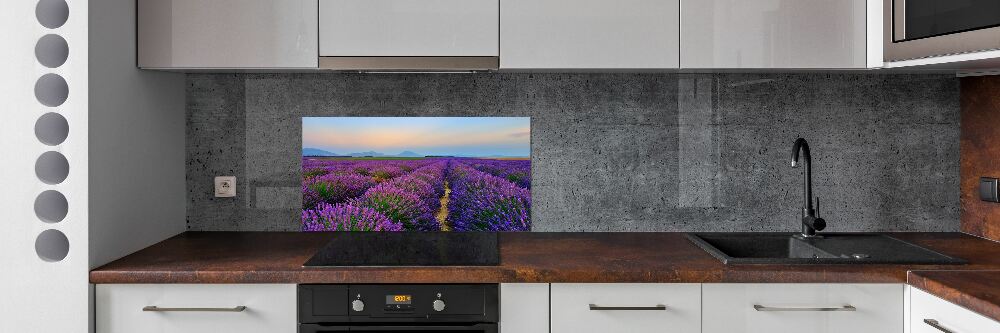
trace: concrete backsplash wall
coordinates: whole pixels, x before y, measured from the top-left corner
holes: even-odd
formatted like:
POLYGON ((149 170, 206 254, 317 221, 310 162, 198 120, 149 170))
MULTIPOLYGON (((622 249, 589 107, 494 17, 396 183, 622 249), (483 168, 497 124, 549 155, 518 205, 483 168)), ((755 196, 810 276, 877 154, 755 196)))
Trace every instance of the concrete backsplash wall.
POLYGON ((802 170, 790 168, 791 143, 799 136, 807 138, 812 148, 815 194, 821 198, 821 214, 829 223, 828 231, 958 231, 959 222, 959 80, 950 76, 841 74, 194 74, 187 77, 187 152, 188 226, 189 230, 266 231, 298 230, 301 200, 299 178, 302 116, 532 116, 533 194, 534 231, 797 231, 802 199, 802 170), (212 178, 221 175, 237 175, 237 198, 213 198, 212 178))

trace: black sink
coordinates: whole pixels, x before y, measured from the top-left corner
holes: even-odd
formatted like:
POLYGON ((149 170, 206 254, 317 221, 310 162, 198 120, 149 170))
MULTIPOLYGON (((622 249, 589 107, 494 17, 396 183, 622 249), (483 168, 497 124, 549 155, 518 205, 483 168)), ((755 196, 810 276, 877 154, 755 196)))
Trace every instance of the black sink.
POLYGON ((694 243, 726 264, 958 264, 966 264, 964 260, 939 253, 889 236, 877 234, 843 233, 824 234, 814 238, 803 238, 791 233, 691 233, 686 236, 694 243))

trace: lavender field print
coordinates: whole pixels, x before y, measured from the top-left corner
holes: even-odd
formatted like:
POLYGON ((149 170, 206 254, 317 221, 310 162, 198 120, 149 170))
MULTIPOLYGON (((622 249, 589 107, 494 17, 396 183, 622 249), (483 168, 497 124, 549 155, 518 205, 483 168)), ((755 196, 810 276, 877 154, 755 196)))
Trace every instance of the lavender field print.
POLYGON ((531 231, 531 206, 530 117, 307 117, 302 120, 303 137, 302 164, 302 231, 531 231))

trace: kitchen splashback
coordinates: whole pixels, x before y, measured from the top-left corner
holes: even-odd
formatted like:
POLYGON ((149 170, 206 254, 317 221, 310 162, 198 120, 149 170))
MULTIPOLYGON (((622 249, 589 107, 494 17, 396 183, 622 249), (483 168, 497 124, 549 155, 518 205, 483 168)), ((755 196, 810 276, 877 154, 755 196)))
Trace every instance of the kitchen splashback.
POLYGON ((489 74, 190 74, 187 78, 187 152, 188 226, 189 230, 264 231, 299 231, 302 200, 300 178, 301 118, 316 116, 478 116, 532 117, 532 231, 796 231, 802 199, 802 170, 790 168, 791 143, 799 136, 807 138, 813 148, 814 193, 821 198, 820 214, 830 223, 826 231, 958 231, 959 223, 959 79, 944 75, 798 74, 489 74), (237 198, 213 198, 213 176, 237 176, 237 198))
POLYGON ((531 213, 530 117, 303 117, 302 122, 302 231, 400 232, 486 232, 531 230, 531 213))

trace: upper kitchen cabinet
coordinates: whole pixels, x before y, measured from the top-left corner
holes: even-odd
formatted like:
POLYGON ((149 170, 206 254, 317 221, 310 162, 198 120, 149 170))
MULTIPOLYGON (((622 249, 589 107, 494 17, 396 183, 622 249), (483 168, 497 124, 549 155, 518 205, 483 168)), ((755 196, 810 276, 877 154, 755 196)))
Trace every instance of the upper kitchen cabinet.
POLYGON ((278 69, 317 68, 317 47, 318 17, 316 0, 138 0, 138 66, 142 68, 161 69, 278 69))
POLYGON ((324 69, 360 70, 381 69, 389 70, 472 69, 496 69, 498 65, 499 47, 499 0, 319 0, 319 45, 320 67, 324 69))
POLYGON ((797 69, 838 69, 882 67, 881 2, 872 0, 682 0, 681 5, 681 68, 710 68, 797 69))
POLYGON ((503 0, 500 5, 501 69, 677 69, 679 64, 679 0, 503 0))

